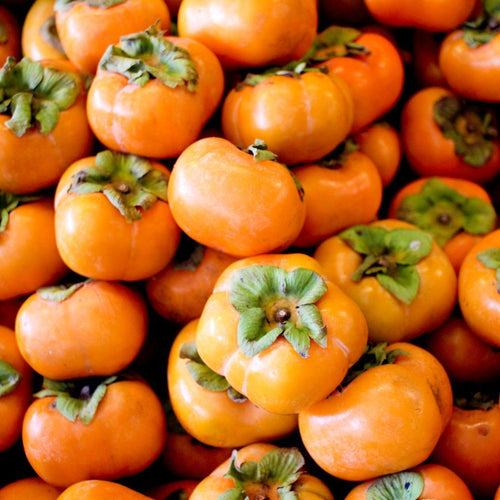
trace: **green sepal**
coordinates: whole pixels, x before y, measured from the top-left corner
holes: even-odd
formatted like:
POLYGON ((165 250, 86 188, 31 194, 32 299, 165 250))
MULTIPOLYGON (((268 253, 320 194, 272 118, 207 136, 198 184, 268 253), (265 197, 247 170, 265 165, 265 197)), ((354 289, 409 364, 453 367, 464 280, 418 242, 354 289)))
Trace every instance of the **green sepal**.
POLYGON ((356 28, 334 25, 327 28, 318 34, 307 54, 306 58, 311 62, 319 63, 335 57, 353 57, 361 55, 369 55, 370 53, 366 46, 355 42, 361 36, 362 32, 356 28))
POLYGON ((444 136, 453 141, 455 154, 471 167, 478 168, 489 162, 494 149, 493 140, 499 132, 493 122, 493 115, 483 104, 449 96, 445 96, 435 102, 433 115, 436 125, 441 129, 444 136))
POLYGON ((38 398, 51 396, 55 396, 56 409, 66 418, 73 422, 79 421, 86 425, 91 424, 100 403, 104 397, 108 386, 117 380, 118 376, 111 376, 98 383, 92 391, 90 384, 84 383, 82 386, 82 381, 58 381, 46 378, 43 379, 42 389, 33 395, 38 398), (81 389, 77 396, 73 395, 77 389, 81 389))
POLYGON ((80 82, 75 74, 49 67, 44 67, 40 62, 24 57, 18 62, 12 57, 8 57, 0 72, 0 113, 9 113, 12 117, 4 123, 13 133, 20 137, 29 129, 36 126, 45 135, 49 134, 57 124, 60 112, 72 106, 80 92, 80 82))
POLYGON ((351 276, 352 280, 357 282, 367 276, 374 276, 384 288, 405 304, 411 304, 418 292, 420 278, 415 266, 430 253, 432 246, 432 235, 419 229, 407 228, 395 228, 391 230, 376 226, 366 225, 355 225, 341 232, 338 236, 355 251, 364 256, 361 264, 351 276))
POLYGON ((181 259, 175 258, 173 264, 173 268, 176 270, 183 270, 194 271, 198 268, 202 261, 205 251, 206 247, 201 244, 195 244, 193 248, 190 253, 186 257, 181 259))
POLYGON ((234 481, 235 487, 227 491, 220 496, 218 500, 230 500, 247 499, 248 495, 245 491, 245 485, 248 483, 254 484, 271 485, 276 486, 280 499, 287 500, 294 500, 298 498, 293 491, 293 485, 301 475, 305 461, 300 451, 296 448, 278 448, 269 452, 261 458, 259 462, 250 461, 244 462, 239 466, 237 464, 237 450, 233 450, 228 471, 223 477, 230 478, 234 481))
POLYGON ((0 397, 4 396, 14 391, 22 380, 22 376, 11 364, 4 360, 0 360, 0 397))
POLYGON ((326 347, 326 329, 319 311, 315 303, 327 292, 327 285, 321 276, 309 269, 299 268, 287 273, 284 269, 277 266, 256 265, 239 269, 233 274, 230 284, 230 303, 240 314, 237 333, 239 346, 245 356, 251 357, 261 352, 268 347, 282 334, 300 356, 307 358, 310 338, 322 347, 326 347), (277 319, 276 313, 281 314, 277 319), (272 308, 277 304, 277 309, 272 308))
POLYGON ((73 181, 68 192, 79 194, 102 192, 113 206, 125 217, 128 222, 133 222, 142 218, 143 211, 148 209, 159 199, 167 202, 168 184, 168 178, 160 171, 154 168, 150 160, 135 155, 107 150, 103 150, 96 155, 94 165, 80 171, 73 176, 73 181))
POLYGON ((477 254, 476 257, 483 265, 489 269, 495 270, 495 273, 497 285, 497 290, 500 294, 500 248, 493 247, 485 250, 477 254))
POLYGON ((127 78, 129 83, 143 86, 152 78, 157 79, 170 88, 175 88, 179 86, 185 86, 189 92, 196 92, 198 87, 198 72, 195 64, 187 50, 174 44, 164 36, 164 32, 156 24, 141 32, 120 37, 120 46, 110 45, 106 50, 99 63, 100 69, 121 74, 127 78))
POLYGON ((185 489, 181 488, 180 488, 173 491, 166 496, 163 500, 188 500, 189 496, 185 489))
POLYGON ((463 395, 458 389, 454 395, 454 405, 459 408, 466 410, 478 410, 478 409, 486 411, 490 410, 496 406, 498 406, 498 389, 493 388, 493 394, 489 394, 489 392, 473 391, 467 391, 463 395))
POLYGON ((463 38, 466 44, 472 49, 474 49, 482 45, 490 42, 500 31, 500 2, 497 0, 483 0, 480 14, 474 19, 466 21, 462 26, 463 38))
POLYGON ((10 213, 20 205, 24 203, 27 203, 38 200, 42 197, 38 195, 18 195, 6 192, 7 191, 0 190, 0 233, 6 229, 9 219, 10 213))
POLYGON ((53 14, 44 21, 40 27, 40 34, 43 40, 51 46, 65 56, 65 52, 62 46, 57 30, 55 22, 55 14, 53 14))
POLYGON ((54 10, 61 11, 65 11, 70 9, 78 4, 84 4, 90 7, 101 8, 105 9, 124 2, 127 0, 55 0, 54 5, 54 10))
POLYGON ((36 293, 40 295, 43 299, 55 302, 61 302, 69 298, 77 291, 82 287, 94 280, 90 279, 89 279, 75 283, 67 284, 61 284, 43 287, 36 290, 36 293))
POLYGON ((396 217, 411 223, 432 234, 437 243, 442 247, 455 235, 461 231, 476 235, 482 235, 490 232, 495 228, 497 221, 497 215, 492 204, 478 198, 462 195, 456 190, 448 186, 437 177, 432 177, 424 183, 420 192, 406 196, 402 201, 396 212, 396 217))
POLYGON ((420 496, 424 488, 424 481, 423 477, 420 473, 411 471, 403 471, 396 473, 383 476, 375 480, 368 488, 366 492, 366 500, 417 500, 420 496))
POLYGON ((268 148, 264 141, 260 139, 256 139, 254 143, 243 150, 245 152, 253 155, 255 161, 276 161, 277 155, 268 149, 268 148))

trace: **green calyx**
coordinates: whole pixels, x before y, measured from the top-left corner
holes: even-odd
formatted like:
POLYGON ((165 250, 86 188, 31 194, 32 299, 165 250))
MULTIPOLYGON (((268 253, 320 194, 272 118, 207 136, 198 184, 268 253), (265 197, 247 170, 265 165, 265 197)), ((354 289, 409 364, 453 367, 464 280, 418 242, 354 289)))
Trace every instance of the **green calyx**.
POLYGON ((359 150, 359 144, 351 137, 349 137, 335 148, 335 149, 323 158, 316 162, 317 165, 327 168, 332 169, 338 169, 342 167, 345 163, 349 155, 359 150))
POLYGON ((432 234, 438 244, 442 247, 454 236, 461 231, 476 235, 483 235, 493 230, 496 225, 497 215, 492 204, 475 197, 469 197, 461 194, 456 190, 448 186, 438 178, 434 177, 425 182, 419 193, 409 195, 403 199, 395 214, 397 218, 411 223, 432 234))
POLYGON ((54 5, 54 10, 61 11, 65 11, 70 9, 78 4, 82 4, 86 5, 90 7, 101 8, 108 8, 121 3, 125 2, 127 0, 55 0, 54 5))
POLYGON ((46 378, 43 379, 42 389, 33 396, 40 398, 52 396, 56 398, 55 403, 56 408, 64 417, 73 422, 79 421, 87 425, 91 423, 94 417, 98 407, 105 395, 108 386, 118 380, 118 376, 112 376, 103 380, 97 381, 89 379, 70 381, 58 381, 46 378))
POLYGON ((424 481, 423 477, 420 473, 411 471, 400 472, 380 477, 369 486, 366 492, 366 500, 418 500, 424 488, 424 481))
POLYGON ((260 139, 256 139, 254 143, 247 148, 242 151, 252 155, 255 161, 277 161, 277 155, 268 149, 267 145, 264 141, 260 139))
POLYGON ((64 50, 61 43, 57 30, 55 22, 55 14, 47 18, 42 24, 40 28, 40 33, 43 39, 51 46, 62 54, 65 54, 64 50))
POLYGON ((71 107, 79 95, 81 87, 78 78, 75 74, 44 66, 40 62, 24 57, 18 62, 12 57, 8 57, 0 72, 0 114, 10 114, 11 118, 4 123, 14 134, 20 137, 30 128, 37 127, 43 135, 49 134, 57 124, 60 112, 71 107))
POLYGON ((327 341, 327 332, 320 312, 315 303, 327 292, 327 285, 321 276, 310 269, 298 268, 288 272, 278 266, 264 265, 255 265, 236 270, 231 279, 229 297, 231 304, 240 314, 237 334, 239 347, 246 357, 251 357, 261 352, 272 344, 281 334, 301 357, 307 358, 311 339, 324 348, 327 341))
POLYGON ((152 78, 158 79, 165 85, 171 88, 183 86, 190 92, 196 92, 198 87, 198 70, 188 51, 181 47, 177 46, 166 38, 163 31, 156 24, 142 32, 131 34, 120 38, 120 46, 110 45, 99 62, 99 68, 108 71, 118 73, 126 77, 129 83, 143 86, 152 78))
POLYGON ((0 232, 3 232, 6 228, 9 220, 9 216, 11 212, 15 209, 21 204, 26 203, 40 199, 40 196, 34 195, 17 195, 13 194, 0 190, 0 232))
POLYGON ((79 194, 102 192, 113 206, 117 208, 129 223, 141 219, 144 210, 149 209, 158 199, 167 202, 168 178, 160 171, 154 168, 151 162, 144 158, 134 155, 106 150, 97 154, 93 166, 83 169, 74 176, 69 192, 79 194))
POLYGON ((4 396, 14 391, 22 380, 22 376, 11 364, 4 360, 0 360, 0 397, 4 396))
POLYGON ((464 410, 482 410, 486 411, 490 410, 496 406, 498 406, 498 390, 494 386, 490 392, 486 386, 486 392, 461 391, 459 388, 454 396, 454 404, 455 406, 464 410))
POLYGON ((493 119, 493 115, 483 104, 449 96, 445 96, 434 103, 433 117, 435 122, 445 137, 453 141, 455 154, 472 167, 478 168, 487 163, 493 153, 493 139, 498 136, 498 131, 493 119))
POLYGON ((418 292, 420 280, 416 264, 430 253, 432 246, 432 235, 422 230, 410 228, 396 228, 389 230, 382 227, 366 225, 356 225, 339 233, 339 237, 355 251, 364 256, 361 264, 351 277, 353 281, 359 282, 363 277, 372 276, 376 278, 381 285, 400 301, 406 304, 411 304, 418 292))
POLYGON ((387 350, 388 344, 387 342, 381 342, 377 343, 368 343, 363 354, 360 358, 348 371, 338 389, 342 389, 344 388, 357 377, 368 370, 382 365, 393 364, 398 356, 403 355, 409 355, 406 351, 399 349, 387 350))
POLYGON ((500 248, 492 247, 481 252, 476 255, 476 258, 486 267, 495 271, 495 275, 496 279, 498 293, 500 293, 500 248))
POLYGON ((298 500, 298 495, 293 490, 293 486, 300 476, 305 462, 303 457, 297 448, 278 448, 265 454, 258 462, 250 461, 244 462, 238 467, 237 462, 237 450, 233 451, 230 462, 229 470, 224 477, 233 479, 235 487, 220 495, 218 500, 248 500, 252 498, 267 498, 266 491, 276 491, 282 500, 298 500), (250 498, 247 490, 254 492, 250 498))
POLYGON ((50 286, 42 287, 37 289, 36 293, 42 297, 43 299, 55 302, 61 302, 69 298, 81 288, 93 280, 88 279, 83 281, 75 283, 69 284, 61 284, 50 286))
POLYGON ((475 19, 465 22, 462 27, 464 40, 467 45, 473 49, 491 41, 500 31, 500 0, 483 0, 482 5, 482 13, 475 19))
POLYGON ((181 345, 179 354, 180 358, 188 360, 186 365, 189 372, 194 381, 204 389, 215 392, 221 392, 226 391, 229 398, 235 402, 244 402, 247 398, 234 389, 228 382, 224 376, 218 374, 209 368, 203 361, 199 355, 196 348, 195 342, 186 342, 181 345))

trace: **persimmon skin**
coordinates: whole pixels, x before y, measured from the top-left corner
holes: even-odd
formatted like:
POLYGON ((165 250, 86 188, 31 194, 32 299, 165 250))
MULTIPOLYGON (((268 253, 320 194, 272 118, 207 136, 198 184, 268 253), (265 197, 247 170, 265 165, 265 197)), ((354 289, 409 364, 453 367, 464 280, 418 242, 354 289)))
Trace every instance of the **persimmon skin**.
POLYGON ((138 354, 145 340, 148 326, 148 316, 146 304, 139 292, 119 282, 99 281, 95 280, 84 284, 71 296, 61 302, 45 299, 38 293, 31 294, 21 306, 16 318, 16 338, 23 357, 38 374, 51 379, 64 380, 83 377, 112 375, 129 366, 138 354), (47 351, 52 354, 47 358, 47 351), (103 321, 106 326, 103 332, 103 321))
POLYGON ((295 182, 285 165, 269 160, 255 161, 251 155, 239 150, 236 146, 226 139, 218 137, 206 137, 197 141, 186 148, 177 159, 173 167, 168 187, 168 198, 174 219, 182 230, 195 241, 236 257, 243 257, 281 250, 290 246, 300 231, 305 218, 305 207, 295 182))
POLYGON ((15 332, 11 329, 4 326, 0 326, 0 360, 7 362, 21 375, 22 379, 14 390, 0 397, 0 417, 2 424, 0 431, 0 452, 7 450, 15 444, 21 436, 24 414, 30 403, 32 398, 32 388, 34 374, 32 369, 26 362, 19 351, 15 338, 15 332))
POLYGON ((5 30, 6 40, 2 43, 0 41, 0 68, 2 67, 9 56, 18 59, 21 52, 21 46, 20 42, 21 30, 19 22, 12 12, 5 5, 0 5, 0 22, 5 30))
POLYGON ((40 287, 55 284, 67 274, 68 269, 61 257, 57 248, 54 227, 55 216, 52 198, 42 198, 42 199, 22 204, 9 213, 9 219, 6 229, 0 233, 0 274, 2 278, 0 285, 0 300, 9 300, 32 293, 40 287))
POLYGON ((53 396, 43 397, 32 402, 25 413, 22 432, 22 440, 26 458, 37 474, 48 483, 58 487, 66 488, 74 483, 89 479, 113 480, 138 473, 152 464, 161 454, 167 434, 165 415, 160 401, 150 386, 139 380, 122 380, 109 385, 99 408, 90 424, 85 424, 77 420, 73 422, 66 418, 56 409, 53 396))
POLYGON ((118 498, 121 500, 151 500, 151 497, 145 495, 117 482, 93 479, 80 481, 73 484, 64 489, 57 500, 108 500, 111 498, 118 498))
POLYGON ((159 485, 148 489, 146 492, 148 496, 156 500, 167 500, 171 497, 168 496, 178 492, 184 492, 188 495, 187 498, 189 498, 189 496, 200 481, 196 479, 176 479, 159 485))
MULTIPOLYGON (((102 193, 77 194, 68 192, 73 177, 77 172, 94 164, 95 156, 89 156, 73 163, 64 171, 57 185, 54 200, 55 214, 56 244, 62 259, 71 270, 87 278, 109 280, 135 281, 145 279, 160 271, 168 264, 175 254, 180 238, 180 230, 173 218, 168 204, 158 199, 149 209, 144 211, 142 219, 129 223, 102 193)), ((153 167, 159 170, 168 177, 171 172, 163 165, 155 160, 153 167)))
POLYGON ((84 74, 92 75, 96 73, 98 64, 107 47, 118 42, 121 36, 145 30, 158 21, 162 29, 169 30, 171 19, 168 8, 164 0, 128 0, 108 8, 92 7, 82 3, 78 3, 65 10, 56 10, 55 15, 56 27, 65 53, 70 61, 84 74))
POLYGON ((16 480, 0 488, 0 500, 18 500, 26 498, 35 498, 38 500, 57 500, 62 492, 63 490, 47 483, 37 476, 32 477, 28 477, 16 480))

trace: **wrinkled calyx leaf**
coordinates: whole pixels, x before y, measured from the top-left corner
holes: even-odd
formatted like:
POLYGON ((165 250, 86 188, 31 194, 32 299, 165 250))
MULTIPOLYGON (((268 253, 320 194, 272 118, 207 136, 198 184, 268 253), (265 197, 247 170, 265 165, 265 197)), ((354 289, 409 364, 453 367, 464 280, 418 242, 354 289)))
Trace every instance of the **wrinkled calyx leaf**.
POLYGON ((42 24, 40 28, 40 33, 42 38, 46 42, 51 46, 62 54, 66 54, 62 46, 57 30, 55 23, 55 14, 47 18, 42 24))
POLYGON ((69 298, 81 288, 92 281, 92 279, 88 279, 77 283, 65 284, 59 284, 51 286, 41 287, 36 291, 43 299, 55 302, 61 302, 69 298))
POLYGON ((75 74, 57 69, 43 66, 40 62, 24 57, 18 62, 12 57, 8 57, 0 72, 0 114, 10 114, 11 118, 4 123, 14 134, 20 137, 30 128, 37 127, 40 132, 45 135, 49 134, 57 124, 60 112, 69 108, 76 100, 81 90, 79 79, 75 74))
POLYGON ((119 45, 110 45, 105 52, 99 63, 99 68, 108 71, 118 73, 126 77, 129 83, 144 86, 151 78, 155 78, 163 82, 167 87, 174 88, 181 86, 185 86, 189 92, 197 92, 199 75, 195 63, 186 49, 176 45, 164 36, 165 32, 156 24, 142 32, 132 34, 121 37, 119 45))
POLYGON ((500 0, 483 0, 482 5, 482 11, 478 17, 464 23, 462 27, 463 31, 463 37, 465 42, 469 47, 474 48, 491 41, 500 31, 500 0))
POLYGON ((359 150, 359 144, 351 137, 350 137, 344 141, 337 146, 334 150, 315 163, 320 166, 331 169, 340 169, 344 165, 347 160, 348 156, 355 152, 359 150))
POLYGON ((0 190, 0 233, 6 229, 8 222, 10 213, 20 205, 24 203, 27 203, 41 199, 39 195, 18 195, 10 193, 0 190))
POLYGON ((231 304, 240 314, 237 336, 239 346, 245 356, 252 357, 267 348, 281 335, 289 342, 300 356, 307 358, 311 339, 322 347, 326 347, 327 333, 320 311, 315 304, 327 291, 327 285, 321 276, 310 269, 298 268, 288 272, 281 267, 269 265, 255 265, 236 270, 231 279, 229 296, 231 304))
POLYGON ((11 364, 4 360, 0 360, 0 397, 4 396, 14 391, 22 380, 22 376, 11 364))
POLYGON ((54 10, 63 11, 68 10, 78 4, 82 4, 86 5, 90 7, 101 8, 108 8, 121 3, 125 2, 127 0, 55 0, 54 5, 54 10))
POLYGON ((495 275, 497 284, 497 290, 500 294, 500 248, 492 247, 481 252, 477 254, 476 258, 486 267, 495 271, 495 275))
POLYGON ((193 380, 204 389, 215 392, 221 392, 226 391, 229 398, 236 402, 243 402, 247 398, 237 391, 230 385, 225 377, 216 373, 206 365, 199 355, 194 342, 186 342, 181 345, 179 354, 180 358, 188 360, 186 366, 193 380))
POLYGON ((235 487, 220 495, 219 500, 244 500, 250 498, 268 498, 266 494, 271 491, 278 493, 279 498, 286 500, 293 500, 299 497, 293 490, 293 486, 300 476, 305 462, 303 457, 297 448, 278 448, 269 452, 261 458, 259 462, 249 461, 237 465, 237 449, 232 452, 229 469, 224 477, 233 479, 235 487))
POLYGON ((168 178, 159 170, 154 168, 151 162, 144 158, 134 155, 107 150, 99 152, 96 156, 94 165, 80 171, 73 177, 73 181, 69 188, 70 193, 83 194, 100 192, 104 194, 113 206, 118 209, 128 222, 133 222, 141 218, 144 210, 149 209, 158 199, 167 202, 168 178))
POLYGON ((398 356, 403 355, 409 355, 409 353, 401 349, 396 349, 388 350, 388 342, 380 342, 378 343, 368 343, 363 354, 360 358, 348 371, 339 387, 340 389, 344 388, 357 377, 363 373, 373 368, 384 365, 393 364, 398 356))
POLYGON ((461 231, 476 235, 486 234, 494 229, 496 225, 497 215, 492 204, 478 198, 462 195, 456 190, 448 186, 436 176, 425 182, 420 192, 406 196, 402 201, 395 214, 399 219, 407 221, 432 234, 439 245, 443 246, 454 236, 461 231))
POLYGON ((498 130, 492 112, 488 110, 484 104, 450 96, 445 96, 434 103, 434 121, 441 130, 444 136, 453 141, 455 154, 472 167, 478 168, 487 163, 493 153, 493 140, 498 137, 498 130))
POLYGON ((105 379, 84 379, 72 381, 60 381, 44 378, 41 390, 33 395, 38 398, 55 396, 56 409, 66 418, 73 422, 79 421, 87 425, 91 423, 94 417, 98 407, 105 395, 108 386, 118 380, 118 376, 112 376, 105 379))
POLYGON ((460 391, 459 387, 454 395, 454 405, 459 408, 466 410, 483 410, 487 411, 498 405, 498 390, 493 386, 491 393, 487 390, 483 392, 479 391, 476 392, 472 391, 460 391))
POLYGON ((424 488, 424 481, 423 477, 420 473, 411 471, 400 472, 380 477, 370 485, 366 492, 366 500, 417 500, 420 496, 424 488))
POLYGON ((339 237, 355 251, 363 256, 363 261, 356 271, 351 276, 352 280, 358 282, 365 277, 374 276, 382 286, 403 303, 410 304, 414 299, 418 292, 420 280, 416 264, 430 253, 432 246, 432 235, 419 229, 407 228, 396 228, 389 230, 382 227, 366 225, 357 225, 339 233, 339 237))

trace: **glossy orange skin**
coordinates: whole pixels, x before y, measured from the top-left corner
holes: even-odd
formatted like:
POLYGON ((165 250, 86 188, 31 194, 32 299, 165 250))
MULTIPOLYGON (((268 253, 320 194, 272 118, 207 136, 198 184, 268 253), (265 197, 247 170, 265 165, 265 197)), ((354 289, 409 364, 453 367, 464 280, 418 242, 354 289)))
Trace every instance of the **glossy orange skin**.
POLYGON ((99 61, 109 45, 118 43, 121 36, 145 30, 158 21, 161 28, 167 32, 170 28, 171 17, 166 4, 164 0, 127 0, 108 8, 92 7, 82 3, 78 3, 66 10, 59 10, 55 12, 56 27, 64 50, 68 58, 84 74, 95 75, 99 61))
POLYGON ((4 326, 0 326, 0 360, 7 362, 22 376, 22 379, 16 388, 11 392, 0 397, 0 417, 2 424, 0 431, 0 452, 3 452, 15 444, 21 436, 21 432, 24 414, 32 398, 33 371, 23 358, 18 348, 15 338, 15 332, 11 329, 4 326))
POLYGON ((202 0, 183 0, 178 11, 177 20, 179 36, 193 38, 208 46, 218 57, 226 69, 250 67, 259 67, 269 65, 282 65, 301 58, 315 39, 318 21, 316 0, 262 0, 240 1, 217 0, 209 5, 202 0))
POLYGON ((424 340, 426 348, 440 360, 452 380, 464 383, 470 383, 478 385, 492 383, 500 380, 500 353, 492 346, 479 339, 461 317, 452 315, 443 325, 426 336, 424 340))
POLYGON ((493 500, 499 500, 500 498, 500 486, 496 489, 495 495, 493 500))
MULTIPOLYGON (((455 473, 450 469, 438 464, 429 463, 410 469, 414 472, 418 472, 422 475, 424 482, 424 488, 421 494, 418 498, 423 499, 431 498, 437 500, 474 500, 471 492, 463 480, 455 473)), ((368 489, 376 480, 368 480, 354 487, 343 500, 364 500, 367 498, 366 493, 368 489)))
POLYGON ((455 154, 453 141, 445 137, 433 118, 433 106, 440 98, 457 95, 445 87, 427 87, 417 91, 407 99, 402 108, 400 130, 404 155, 412 170, 419 176, 445 176, 463 178, 482 184, 489 182, 500 172, 500 147, 498 141, 494 141, 494 145, 492 154, 488 161, 480 167, 470 166, 455 154))
POLYGON ((392 125, 384 121, 378 121, 368 126, 353 136, 353 138, 358 145, 361 152, 365 154, 373 161, 379 172, 382 182, 383 187, 388 186, 394 178, 398 171, 402 160, 402 146, 399 131, 392 125))
MULTIPOLYGON (((468 252, 484 235, 474 235, 464 231, 460 231, 447 241, 442 248, 447 255, 455 270, 458 276, 459 269, 464 257, 468 252)), ((465 179, 443 176, 438 176, 440 181, 464 196, 477 198, 492 205, 492 199, 486 188, 476 182, 465 179)), ((428 181, 430 177, 421 177, 403 185, 395 194, 390 203, 388 210, 388 217, 392 218, 396 218, 396 214, 401 204, 406 197, 420 192, 424 184, 428 181)))
POLYGON ((372 16, 380 23, 389 26, 418 28, 430 31, 448 31, 459 26, 468 19, 474 8, 475 4, 475 0, 462 0, 458 1, 448 0, 426 0, 416 3, 410 0, 365 0, 366 7, 372 16))
MULTIPOLYGON (((226 491, 235 487, 233 479, 224 477, 225 473, 228 471, 230 460, 226 460, 198 484, 190 496, 190 500, 216 500, 226 491)), ((329 489, 320 479, 307 473, 303 473, 298 480, 293 490, 297 495, 299 500, 333 500, 332 492, 329 489)), ((238 467, 245 461, 253 461, 258 462, 264 455, 277 448, 275 444, 257 442, 239 449, 237 459, 238 467)), ((267 498, 274 500, 279 498, 274 488, 271 488, 266 492, 267 498)), ((249 498, 259 498, 250 494, 249 498)))
POLYGON ((367 324, 359 307, 335 285, 328 280, 317 261, 304 253, 286 254, 266 254, 239 260, 227 268, 220 276, 206 304, 198 324, 196 343, 199 355, 210 368, 226 377, 230 385, 260 407, 270 412, 285 414, 297 413, 311 404, 324 398, 340 383, 348 369, 363 353, 367 339, 367 324), (253 265, 272 265, 281 267, 288 272, 299 267, 313 270, 325 279, 328 290, 316 303, 327 329, 327 347, 323 348, 311 340, 308 358, 303 358, 293 349, 292 345, 281 336, 269 347, 251 358, 246 358, 237 343, 237 328, 240 314, 229 303, 229 285, 232 274, 238 269, 253 265))
POLYGON ((59 495, 56 500, 108 500, 111 498, 118 498, 121 500, 151 500, 152 497, 147 496, 126 486, 116 482, 104 480, 83 480, 69 486, 59 495))
POLYGON ((161 454, 166 438, 167 430, 164 411, 158 397, 147 383, 139 380, 123 380, 110 384, 90 425, 78 421, 72 422, 61 414, 55 407, 53 395, 33 401, 26 411, 23 423, 22 440, 26 458, 38 476, 47 482, 58 487, 66 488, 74 483, 90 479, 114 480, 138 473, 152 464, 161 454))
POLYGON ((207 137, 194 142, 182 152, 173 166, 168 188, 169 203, 175 220, 182 230, 194 240, 204 245, 234 256, 243 257, 284 249, 291 245, 300 231, 305 220, 306 208, 294 180, 286 166, 271 160, 255 161, 252 155, 243 152, 228 140, 220 137, 207 137))
POLYGON ((493 497, 500 482, 500 409, 497 402, 490 410, 477 409, 473 410, 462 409, 455 405, 452 418, 442 435, 435 448, 431 458, 432 461, 443 465, 451 469, 463 479, 473 493, 475 498, 488 499, 493 497))
POLYGON ((325 239, 354 224, 364 224, 372 222, 376 218, 382 202, 383 188, 379 171, 370 157, 358 150, 345 155, 345 161, 341 166, 330 168, 314 163, 299 166, 291 169, 304 190, 304 199, 306 206, 306 218, 301 231, 293 244, 299 247, 311 247, 320 243, 325 239))
POLYGON ((23 22, 21 33, 21 45, 23 55, 33 60, 48 59, 67 59, 65 53, 45 39, 42 33, 41 29, 43 25, 50 17, 54 15, 54 0, 35 0, 32 4, 27 12, 23 22))
POLYGON ((22 204, 10 212, 6 229, 0 233, 0 274, 2 278, 0 285, 0 300, 8 300, 31 293, 40 287, 56 283, 65 276, 68 270, 61 257, 57 248, 55 235, 54 224, 55 217, 52 198, 46 198, 22 204))
POLYGON ((148 314, 146 304, 139 292, 119 282, 91 281, 84 285, 71 296, 61 302, 45 299, 38 293, 31 294, 20 308, 16 318, 16 338, 21 352, 24 358, 36 372, 45 377, 58 380, 65 380, 82 377, 112 375, 128 367, 138 354, 145 340, 148 326, 148 314))
POLYGON ((233 447, 214 447, 203 444, 196 440, 187 433, 181 434, 169 431, 165 446, 160 459, 166 470, 176 477, 183 478, 187 478, 202 479, 219 465, 230 457, 233 447))
MULTIPOLYGON (((406 356, 397 356, 395 363, 378 366, 363 372, 341 390, 337 390, 328 397, 299 413, 299 429, 302 442, 314 461, 331 476, 349 481, 364 481, 419 465, 429 457, 443 430, 442 410, 433 386, 422 372, 419 359, 415 368, 412 361, 399 363, 406 356)), ((411 356, 418 355, 418 348, 401 341, 397 348, 411 348, 411 356)))
POLYGON ((498 83, 500 76, 500 35, 496 34, 490 41, 475 48, 469 47, 463 39, 463 32, 458 29, 447 34, 440 46, 439 53, 439 64, 445 80, 451 89, 469 99, 490 102, 500 102, 500 97, 498 89, 498 83))
POLYGON ((375 32, 362 33, 355 41, 371 52, 367 55, 345 56, 333 57, 317 65, 326 66, 330 72, 343 78, 347 84, 352 96, 354 105, 354 118, 351 133, 356 133, 380 118, 393 108, 401 96, 404 83, 404 68, 401 56, 396 45, 387 37, 375 32))
POLYGON ((38 500, 56 500, 63 490, 47 483, 40 478, 36 476, 16 480, 0 488, 0 500, 18 500, 31 498, 35 498, 38 500))
MULTIPOLYGON (((85 277, 96 279, 134 281, 148 278, 163 269, 174 256, 180 239, 180 230, 172 216, 169 204, 158 199, 144 214, 141 219, 129 223, 102 193, 78 194, 67 192, 72 180, 72 176, 84 168, 94 165, 95 157, 89 156, 75 162, 66 169, 58 183, 55 195, 55 222, 56 242, 59 253, 70 269, 85 277)), ((154 160, 153 167, 161 171, 168 177, 170 172, 165 166, 154 160)))
POLYGON ((143 86, 128 83, 127 78, 123 75, 102 69, 98 70, 90 86, 87 101, 87 112, 90 125, 95 135, 107 148, 151 158, 161 159, 177 157, 187 146, 196 140, 221 101, 224 88, 224 75, 221 65, 214 53, 198 41, 177 37, 165 37, 171 42, 189 52, 196 66, 198 73, 198 89, 193 93, 184 86, 170 88, 158 79, 151 79, 143 86))
POLYGON ((415 29, 412 36, 412 57, 411 62, 412 74, 420 87, 437 86, 445 87, 446 83, 439 64, 439 49, 443 34, 422 29, 415 29))
MULTIPOLYGON (((449 316, 456 303, 457 295, 457 279, 456 274, 448 258, 442 249, 433 240, 431 252, 416 265, 420 278, 419 290, 414 300, 409 304, 404 304, 381 286, 375 277, 365 276, 358 282, 354 282, 350 277, 362 262, 362 256, 352 249, 336 235, 326 239, 317 247, 313 255, 323 268, 327 276, 360 306, 368 322, 370 339, 377 342, 384 341, 390 342, 411 340, 440 326, 449 316)), ((416 227, 397 219, 381 219, 371 224, 391 229, 399 227, 416 227)))
POLYGON ((7 7, 0 5, 0 23, 3 27, 6 33, 6 42, 0 42, 0 67, 4 65, 6 59, 10 56, 18 59, 21 52, 21 46, 20 41, 21 31, 18 19, 14 15, 7 7))
POLYGON ((476 258, 477 254, 487 249, 500 247, 500 230, 498 228, 484 237, 475 245, 471 249, 463 260, 458 279, 458 301, 464 320, 471 329, 483 342, 496 347, 500 347, 500 297, 498 293, 494 269, 488 269, 476 258))
POLYGON ((281 415, 268 412, 258 407, 249 400, 242 402, 235 402, 229 398, 226 391, 218 392, 208 390, 198 385, 187 369, 187 360, 180 357, 180 348, 184 342, 195 342, 198 320, 193 320, 183 327, 177 335, 170 350, 167 367, 168 392, 172 407, 182 427, 193 437, 202 443, 215 447, 227 447, 238 448, 259 441, 267 442, 277 440, 290 434, 297 429, 297 418, 296 414, 286 415, 281 415))
POLYGON ((269 150, 278 155, 278 161, 290 165, 316 161, 327 155, 346 138, 353 124, 353 100, 345 82, 334 74, 329 75, 315 71, 302 73, 296 77, 281 75, 274 75, 254 86, 245 85, 237 86, 230 90, 223 103, 221 113, 221 123, 224 136, 239 147, 245 148, 254 143, 256 139, 264 140, 269 150))
POLYGON ((151 488, 146 491, 147 495, 155 500, 168 500, 169 496, 177 492, 185 492, 187 499, 199 482, 199 480, 191 479, 179 479, 173 481, 161 484, 155 487, 151 488))
MULTIPOLYGON (((43 135, 35 126, 29 129, 20 138, 5 126, 5 122, 10 119, 9 115, 0 114, 0 189, 16 194, 31 193, 56 185, 61 174, 74 161, 91 153, 94 139, 87 120, 87 116, 85 107, 86 95, 83 84, 83 80, 79 76, 81 87, 80 94, 74 104, 67 109, 60 112, 57 124, 49 134, 43 135)), ((72 64, 67 61, 45 59, 40 61, 42 65, 77 74, 72 64)))
POLYGON ((185 324, 199 317, 206 301, 211 293, 216 280, 223 270, 231 263, 235 261, 235 257, 208 247, 204 247, 201 261, 194 269, 181 267, 177 267, 177 263, 174 258, 163 270, 146 280, 145 289, 149 304, 164 318, 177 324, 185 324))

